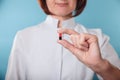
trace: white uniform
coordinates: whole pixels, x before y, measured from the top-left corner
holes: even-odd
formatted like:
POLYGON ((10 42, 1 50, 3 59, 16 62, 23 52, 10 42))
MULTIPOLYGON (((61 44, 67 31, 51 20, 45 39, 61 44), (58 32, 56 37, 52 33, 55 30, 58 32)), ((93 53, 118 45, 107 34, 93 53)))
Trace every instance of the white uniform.
MULTIPOLYGON (((57 43, 58 38, 59 40, 57 30, 58 20, 50 16, 47 16, 47 18, 44 22, 40 24, 23 30, 18 32, 16 35, 13 46, 11 54, 9 60, 8 68, 6 76, 6 80, 92 80, 94 73, 93 71, 82 63, 69 51, 57 43)), ((100 29, 87 29, 83 26, 79 24, 75 23, 74 19, 72 18, 62 22, 62 27, 66 28, 70 28, 75 30, 80 33, 88 33, 93 34, 98 36, 99 41, 99 45, 101 49, 102 57, 108 60, 114 65, 119 68, 120 68, 120 61, 116 53, 109 43, 109 38, 105 35, 103 35, 100 29)), ((69 37, 68 35, 64 35, 63 38, 69 41, 70 41, 69 37)), ((102 77, 101 79, 99 75, 99 79, 102 80, 102 77)))

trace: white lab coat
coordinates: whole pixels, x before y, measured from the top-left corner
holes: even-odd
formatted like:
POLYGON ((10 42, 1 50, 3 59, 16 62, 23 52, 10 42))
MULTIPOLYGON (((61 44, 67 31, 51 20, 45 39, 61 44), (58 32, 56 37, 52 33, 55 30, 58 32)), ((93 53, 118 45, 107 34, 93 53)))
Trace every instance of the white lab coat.
MULTIPOLYGON (((82 63, 69 51, 57 43, 58 37, 57 29, 58 21, 58 20, 49 15, 45 21, 38 25, 31 27, 28 28, 18 32, 16 35, 11 53, 9 60, 9 62, 6 76, 6 80, 92 80, 94 73, 93 71, 82 63)), ((66 28, 70 28, 75 30, 80 33, 88 33, 92 34, 97 35, 97 36, 99 40, 99 45, 101 49, 101 51, 102 57, 110 61, 111 63, 112 64, 117 67, 120 68, 120 61, 116 53, 109 43, 109 38, 105 35, 102 33, 100 29, 87 29, 83 26, 79 24, 75 23, 74 19, 72 18, 68 20, 62 22, 62 27, 66 28)), ((68 35, 64 35, 63 38, 68 40, 69 42, 70 40, 68 35)), ((99 79, 102 80, 102 79, 99 75, 99 79)))

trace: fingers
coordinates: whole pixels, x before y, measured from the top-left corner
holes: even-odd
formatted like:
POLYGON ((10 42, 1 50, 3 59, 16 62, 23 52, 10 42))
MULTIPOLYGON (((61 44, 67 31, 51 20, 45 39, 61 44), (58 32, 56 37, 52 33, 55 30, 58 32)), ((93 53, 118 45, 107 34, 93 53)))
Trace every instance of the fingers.
POLYGON ((82 54, 83 52, 78 49, 79 48, 74 47, 74 45, 67 41, 63 39, 64 40, 58 40, 59 45, 60 44, 73 53, 76 57, 80 57, 81 56, 82 58, 82 54))
POLYGON ((80 35, 71 35, 70 38, 72 42, 75 47, 81 49, 79 50, 88 51, 89 47, 89 45, 85 39, 84 36, 83 36, 79 34, 80 35))
POLYGON ((64 47, 68 49, 72 52, 74 52, 71 50, 75 49, 74 46, 75 45, 73 45, 69 42, 63 39, 64 40, 58 40, 58 44, 59 43, 64 46, 64 47))
POLYGON ((83 51, 88 51, 91 44, 91 43, 95 43, 96 45, 96 41, 98 44, 98 40, 96 36, 94 35, 89 34, 85 33, 80 33, 80 34, 77 32, 71 29, 68 29, 62 28, 58 30, 58 33, 66 34, 70 35, 70 38, 73 44, 73 46, 83 51))
POLYGON ((75 34, 79 34, 79 33, 71 29, 63 28, 59 28, 58 33, 66 34, 70 35, 75 34))
POLYGON ((81 40, 80 36, 78 35, 80 34, 75 31, 71 29, 61 28, 58 30, 58 33, 67 34, 71 36, 72 44, 73 42, 74 47, 78 48, 84 51, 87 51, 88 49, 88 44, 83 41, 85 40, 81 40))
MULTIPOLYGON (((85 33, 82 33, 80 34, 74 30, 65 28, 59 28, 58 33, 66 34, 71 35, 81 35, 82 37, 81 38, 83 37, 84 38, 83 41, 85 40, 89 42, 90 43, 94 41, 98 41, 98 38, 94 35, 89 34, 85 33)), ((81 39, 81 40, 82 40, 83 39, 81 39)))
POLYGON ((71 35, 70 37, 75 46, 77 46, 81 45, 85 47, 89 47, 88 43, 86 42, 85 37, 80 34, 78 35, 71 35))

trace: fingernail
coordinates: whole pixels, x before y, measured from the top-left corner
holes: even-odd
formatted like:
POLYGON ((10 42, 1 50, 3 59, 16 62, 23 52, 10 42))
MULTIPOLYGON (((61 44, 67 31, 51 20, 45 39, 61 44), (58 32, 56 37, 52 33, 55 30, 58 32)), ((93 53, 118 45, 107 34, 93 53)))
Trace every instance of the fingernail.
POLYGON ((57 40, 58 43, 62 42, 60 41, 62 40, 57 40))

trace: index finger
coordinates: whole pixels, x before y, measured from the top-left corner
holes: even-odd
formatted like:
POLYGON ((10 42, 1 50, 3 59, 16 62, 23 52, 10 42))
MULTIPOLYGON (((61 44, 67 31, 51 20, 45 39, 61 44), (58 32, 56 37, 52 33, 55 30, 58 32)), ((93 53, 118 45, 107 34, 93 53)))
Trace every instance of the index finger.
POLYGON ((58 33, 66 34, 70 35, 75 34, 79 34, 79 33, 72 29, 63 28, 59 28, 61 29, 58 29, 58 33))

